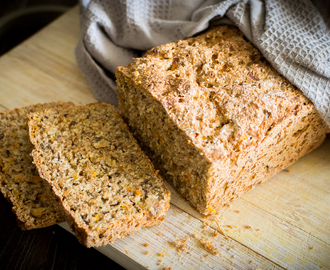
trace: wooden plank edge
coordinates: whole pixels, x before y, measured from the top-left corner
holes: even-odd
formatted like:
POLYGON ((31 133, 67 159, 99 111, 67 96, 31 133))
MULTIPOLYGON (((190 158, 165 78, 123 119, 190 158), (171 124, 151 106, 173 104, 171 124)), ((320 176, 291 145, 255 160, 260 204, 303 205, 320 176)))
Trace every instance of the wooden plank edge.
MULTIPOLYGON (((95 248, 104 255, 108 257, 109 251, 112 255, 110 258, 118 264, 125 268, 126 269, 130 269, 145 270, 145 267, 144 267, 114 247, 110 245, 109 244, 106 248, 105 246, 95 248)), ((71 230, 67 222, 63 222, 59 224, 58 225, 69 232, 74 235, 74 234, 71 230)))
MULTIPOLYGON (((96 249, 118 263, 128 269, 146 268, 157 269, 161 266, 166 267, 170 266, 175 269, 205 269, 214 267, 217 269, 227 269, 232 267, 236 269, 254 269, 258 267, 265 269, 283 269, 280 265, 276 264, 267 258, 258 254, 247 247, 236 241, 219 234, 215 235, 213 229, 206 231, 201 221, 182 211, 178 207, 172 205, 168 215, 165 220, 158 225, 148 229, 142 229, 133 236, 118 240, 115 243, 96 249), (217 255, 213 255, 201 245, 200 239, 207 242, 220 253, 217 255), (172 244, 176 242, 185 243, 179 247, 172 244), (123 262, 123 258, 131 258, 127 263, 123 262), (148 247, 144 246, 148 242, 148 247)), ((61 226, 68 230, 68 226, 61 226)))

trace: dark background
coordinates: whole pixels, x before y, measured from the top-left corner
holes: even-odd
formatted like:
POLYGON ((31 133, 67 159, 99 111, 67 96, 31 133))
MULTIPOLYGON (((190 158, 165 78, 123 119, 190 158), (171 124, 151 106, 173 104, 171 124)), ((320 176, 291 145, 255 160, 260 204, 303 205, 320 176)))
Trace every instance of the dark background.
MULTIPOLYGON (((17 225, 15 216, 11 211, 11 206, 0 192, 0 269, 29 269, 33 270, 38 269, 73 269, 123 269, 123 268, 93 248, 89 249, 78 243, 77 239, 71 234, 57 225, 46 228, 27 231, 21 231, 17 225)), ((10 29, 3 31, 0 30, 0 56, 14 47, 47 24, 51 20, 55 19, 59 14, 46 14, 46 16, 31 17, 27 20, 16 20, 17 25, 13 24, 10 29)), ((11 16, 13 12, 22 11, 42 5, 61 5, 70 8, 77 4, 79 0, 0 0, 0 20, 6 16, 11 16)))
POLYGON ((62 5, 70 7, 72 7, 77 4, 78 4, 78 0, 9 0, 11 1, 5 0, 0 0, 0 17, 1 17, 11 12, 33 6, 40 5, 62 5))
POLYGON ((22 13, 28 11, 29 9, 42 6, 42 7, 46 7, 50 5, 56 6, 60 6, 69 8, 74 6, 74 5, 78 4, 78 0, 0 0, 0 56, 23 41, 46 25, 61 14, 49 13, 42 15, 40 12, 37 16, 34 14, 23 16, 17 18, 10 23, 5 25, 1 27, 1 24, 6 16, 14 16, 15 13, 20 12, 22 13))

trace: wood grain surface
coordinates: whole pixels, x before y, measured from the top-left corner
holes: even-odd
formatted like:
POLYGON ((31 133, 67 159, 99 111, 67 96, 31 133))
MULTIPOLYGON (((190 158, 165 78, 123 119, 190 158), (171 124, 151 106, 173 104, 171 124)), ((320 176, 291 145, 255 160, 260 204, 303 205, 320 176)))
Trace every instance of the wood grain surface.
MULTIPOLYGON (((95 249, 128 269, 162 269, 169 266, 173 269, 330 269, 330 141, 329 136, 320 147, 268 181, 252 190, 241 198, 236 200, 222 210, 215 220, 205 219, 168 185, 172 193, 171 206, 168 216, 160 225, 137 232, 132 236, 117 241, 113 244, 95 249), (217 250, 219 254, 215 255, 205 248, 207 244, 217 250)), ((72 101, 79 105, 96 101, 77 67, 74 56, 74 49, 79 37, 79 15, 76 7, 24 43, 0 58, 0 79, 1 91, 0 104, 1 108, 9 108, 20 107, 41 102, 60 101, 72 101)), ((58 240, 52 245, 53 233, 46 233, 40 240, 38 234, 32 239, 38 245, 31 252, 43 255, 42 246, 50 246, 58 253, 65 244, 58 240)), ((0 254, 15 254, 18 244, 15 235, 21 233, 7 229, 14 235, 6 240, 6 248, 0 254)), ((44 262, 46 266, 53 265, 56 260, 52 257, 47 257, 44 262)), ((58 225, 54 235, 68 235, 58 225)), ((88 254, 96 251, 92 249, 88 250, 78 244, 71 249, 83 248, 88 254)), ((28 259, 17 256, 15 261, 16 265, 28 259)), ((40 230, 40 234, 53 231, 52 227, 40 230)), ((87 259, 83 258, 83 263, 79 262, 83 270, 87 259)), ((67 223, 61 223, 62 227, 69 231, 67 223)), ((63 260, 70 261, 70 255, 64 255, 63 260)))

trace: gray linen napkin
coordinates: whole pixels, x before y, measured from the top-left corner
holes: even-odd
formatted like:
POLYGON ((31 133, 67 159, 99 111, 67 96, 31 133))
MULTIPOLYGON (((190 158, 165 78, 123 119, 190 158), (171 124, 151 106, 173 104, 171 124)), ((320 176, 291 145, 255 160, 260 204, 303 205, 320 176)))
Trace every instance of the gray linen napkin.
POLYGON ((131 62, 133 57, 139 57, 145 51, 155 46, 189 37, 207 28, 211 25, 227 23, 236 25, 247 37, 251 42, 255 44, 274 68, 300 89, 314 104, 322 117, 330 128, 330 20, 320 6, 321 14, 312 2, 308 0, 210 0, 206 1, 200 0, 121 0, 81 0, 81 25, 82 35, 76 49, 76 56, 78 64, 89 83, 96 98, 117 105, 116 88, 114 74, 117 66, 123 66, 131 62))

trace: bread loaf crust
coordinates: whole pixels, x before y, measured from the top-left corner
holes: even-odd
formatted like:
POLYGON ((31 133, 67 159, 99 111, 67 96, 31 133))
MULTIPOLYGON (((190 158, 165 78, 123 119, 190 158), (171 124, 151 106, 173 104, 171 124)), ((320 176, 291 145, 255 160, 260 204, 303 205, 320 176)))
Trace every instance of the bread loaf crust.
POLYGON ((126 67, 118 67, 116 72, 119 109, 135 135, 153 154, 153 161, 159 164, 160 169, 179 192, 185 197, 203 214, 208 215, 216 212, 231 200, 240 196, 252 188, 255 184, 266 180, 321 144, 329 130, 313 105, 299 90, 273 69, 261 54, 243 35, 236 27, 223 25, 212 29, 198 36, 153 48, 144 57, 136 59, 126 67), (272 150, 279 156, 273 157, 272 150))
POLYGON ((64 215, 71 228, 80 242, 88 247, 104 245, 126 236, 143 227, 151 227, 164 219, 169 209, 170 194, 161 178, 150 161, 144 154, 131 134, 114 106, 104 103, 95 103, 68 110, 47 110, 43 112, 29 115, 29 132, 31 141, 35 148, 32 153, 33 159, 42 177, 48 182, 57 198, 64 215))

